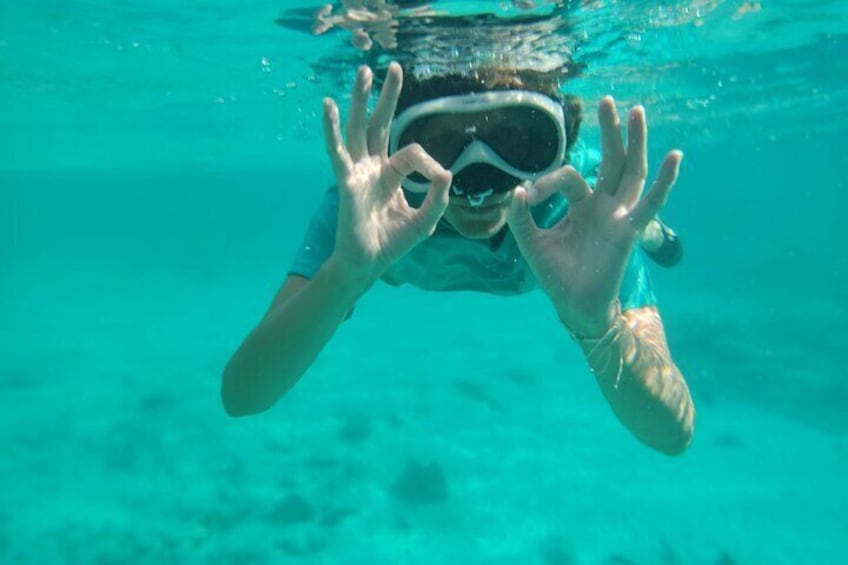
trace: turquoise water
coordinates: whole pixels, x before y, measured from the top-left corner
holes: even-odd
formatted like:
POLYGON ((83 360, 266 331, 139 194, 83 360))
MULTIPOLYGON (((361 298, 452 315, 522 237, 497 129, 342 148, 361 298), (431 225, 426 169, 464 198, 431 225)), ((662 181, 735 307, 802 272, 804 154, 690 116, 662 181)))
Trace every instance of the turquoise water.
POLYGON ((332 178, 323 154, 318 115, 321 95, 344 99, 357 55, 340 30, 318 37, 273 22, 301 3, 41 1, 0 4, 0 305, 4 322, 0 328, 0 561, 11 563, 843 563, 848 555, 848 376, 842 358, 848 273, 842 217, 848 201, 844 161, 848 95, 848 9, 838 0, 761 2, 588 2, 574 14, 585 73, 568 87, 585 98, 590 115, 582 135, 595 141, 594 101, 611 92, 623 106, 642 101, 648 109, 652 166, 670 146, 685 150, 684 169, 663 217, 685 238, 686 258, 678 268, 653 272, 672 352, 690 384, 699 413, 695 442, 682 458, 666 458, 638 444, 614 419, 542 293, 507 299, 466 293, 434 294, 379 285, 368 293, 299 385, 269 413, 230 420, 219 405, 221 367, 267 306, 284 275, 310 215, 332 178))

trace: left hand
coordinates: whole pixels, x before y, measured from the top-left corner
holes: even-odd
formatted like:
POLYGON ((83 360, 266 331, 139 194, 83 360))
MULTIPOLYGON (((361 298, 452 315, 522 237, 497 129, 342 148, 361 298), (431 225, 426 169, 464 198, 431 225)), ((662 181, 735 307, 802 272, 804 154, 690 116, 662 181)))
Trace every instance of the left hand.
POLYGON ((627 148, 623 142, 618 114, 613 99, 608 96, 601 100, 599 110, 602 144, 602 158, 597 185, 594 191, 573 167, 566 166, 543 177, 527 190, 521 186, 515 189, 507 218, 520 250, 553 303, 562 321, 571 332, 582 337, 598 337, 604 334, 618 314, 617 299, 622 279, 630 254, 641 231, 663 206, 677 176, 682 155, 679 151, 668 152, 652 187, 642 196, 647 175, 647 129, 644 108, 637 106, 629 112, 627 128, 627 148), (550 229, 539 229, 531 216, 530 207, 543 201, 560 191, 568 201, 568 214, 550 229))

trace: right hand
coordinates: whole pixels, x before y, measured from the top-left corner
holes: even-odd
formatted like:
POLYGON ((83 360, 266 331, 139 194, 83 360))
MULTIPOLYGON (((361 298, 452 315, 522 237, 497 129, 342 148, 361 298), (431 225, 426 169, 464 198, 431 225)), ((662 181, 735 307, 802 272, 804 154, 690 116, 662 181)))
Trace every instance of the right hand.
POLYGON ((339 196, 339 213, 333 259, 342 266, 349 275, 373 282, 397 260, 432 233, 448 204, 448 192, 453 176, 417 144, 407 146, 388 157, 389 133, 402 85, 402 69, 397 63, 391 63, 380 96, 370 120, 367 116, 367 105, 373 78, 371 69, 363 65, 358 71, 353 91, 346 128, 346 141, 342 139, 338 106, 329 98, 324 100, 323 122, 326 147, 337 181, 339 196), (433 181, 421 207, 417 209, 409 205, 401 188, 401 180, 415 171, 433 181))

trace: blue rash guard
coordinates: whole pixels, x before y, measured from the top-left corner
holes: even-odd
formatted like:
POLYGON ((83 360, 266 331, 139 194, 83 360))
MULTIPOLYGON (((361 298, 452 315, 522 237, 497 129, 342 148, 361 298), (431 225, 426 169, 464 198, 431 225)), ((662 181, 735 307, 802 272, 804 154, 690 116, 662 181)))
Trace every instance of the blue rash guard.
MULTIPOLYGON (((507 228, 500 234, 487 240, 476 240, 463 237, 447 222, 442 218, 432 236, 422 242, 389 268, 382 278, 391 285, 411 284, 424 290, 439 291, 466 290, 501 295, 515 295, 532 291, 539 286, 534 274, 520 252, 516 241, 507 228)), ((303 241, 289 270, 289 274, 311 278, 331 254, 334 247, 338 209, 338 192, 335 186, 327 190, 320 206, 312 218, 303 241)), ((640 247, 635 245, 624 274, 619 295, 623 310, 656 305, 656 300, 640 247)), ((537 225, 545 229, 554 225, 567 213, 567 203, 561 195, 557 194, 532 209, 537 225)), ((570 163, 594 186, 600 159, 596 151, 587 150, 581 143, 572 150, 570 163)))

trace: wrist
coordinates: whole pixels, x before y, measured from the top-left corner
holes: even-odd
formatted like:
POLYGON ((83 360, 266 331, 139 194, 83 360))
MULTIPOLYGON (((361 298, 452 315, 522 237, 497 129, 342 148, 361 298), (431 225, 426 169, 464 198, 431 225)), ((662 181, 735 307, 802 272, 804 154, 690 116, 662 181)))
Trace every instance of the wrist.
POLYGON ((617 324, 621 316, 621 308, 619 300, 617 299, 609 305, 604 315, 590 318, 576 319, 567 320, 561 317, 562 322, 573 339, 579 343, 583 341, 592 341, 600 339, 608 332, 610 328, 617 324))
POLYGON ((327 278, 336 290, 339 295, 346 296, 355 301, 371 287, 379 277, 370 272, 366 272, 352 268, 333 253, 325 262, 319 270, 320 275, 327 278))
POLYGON ((622 342, 625 335, 626 322, 624 317, 619 310, 614 319, 602 334, 597 337, 582 337, 572 333, 572 337, 579 346, 590 367, 591 372, 603 383, 611 385, 613 389, 618 389, 621 381, 625 366, 624 348, 622 342))

